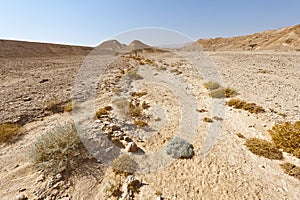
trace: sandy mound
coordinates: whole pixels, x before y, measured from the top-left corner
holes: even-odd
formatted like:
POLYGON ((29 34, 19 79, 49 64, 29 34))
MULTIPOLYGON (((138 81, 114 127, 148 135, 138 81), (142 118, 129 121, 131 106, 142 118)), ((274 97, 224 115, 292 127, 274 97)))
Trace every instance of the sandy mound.
POLYGON ((56 44, 41 43, 20 41, 4 40, 0 40, 0 59, 1 57, 5 58, 20 57, 24 58, 29 57, 41 57, 58 56, 79 55, 87 55, 93 48, 89 47, 79 46, 64 45, 56 44))

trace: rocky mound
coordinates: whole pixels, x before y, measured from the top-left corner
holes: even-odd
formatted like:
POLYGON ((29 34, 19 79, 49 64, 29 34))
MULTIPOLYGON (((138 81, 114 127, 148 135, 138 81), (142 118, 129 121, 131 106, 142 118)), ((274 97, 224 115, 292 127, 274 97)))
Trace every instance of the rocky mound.
POLYGON ((289 27, 281 28, 277 30, 271 30, 244 36, 233 37, 229 38, 217 38, 201 39, 196 42, 204 46, 202 47, 207 50, 264 50, 268 50, 291 51, 300 51, 300 24, 293 26, 289 27))

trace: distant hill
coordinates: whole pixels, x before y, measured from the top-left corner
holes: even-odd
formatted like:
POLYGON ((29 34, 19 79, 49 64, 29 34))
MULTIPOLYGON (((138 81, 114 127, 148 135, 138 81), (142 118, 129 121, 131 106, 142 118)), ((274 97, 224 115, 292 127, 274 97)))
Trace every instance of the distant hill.
POLYGON ((78 55, 86 55, 93 49, 92 47, 80 46, 65 45, 57 44, 42 43, 32 42, 21 41, 5 40, 0 40, 0 57, 10 58, 23 57, 36 57, 57 56, 78 55))
POLYGON ((202 45, 204 49, 209 50, 272 50, 287 51, 291 51, 300 50, 300 24, 293 26, 289 27, 281 28, 277 30, 271 30, 253 34, 244 36, 233 37, 229 38, 217 38, 201 39, 196 42, 202 45))

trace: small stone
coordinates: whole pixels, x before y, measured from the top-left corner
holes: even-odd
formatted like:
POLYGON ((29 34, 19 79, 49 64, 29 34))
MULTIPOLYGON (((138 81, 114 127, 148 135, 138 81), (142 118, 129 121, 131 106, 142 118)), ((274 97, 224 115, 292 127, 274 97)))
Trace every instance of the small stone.
POLYGON ((94 121, 97 123, 100 123, 102 121, 98 119, 94 121))
POLYGON ((27 197, 23 194, 16 196, 15 200, 28 200, 28 197, 27 197))
POLYGON ((62 179, 62 175, 61 174, 57 174, 55 177, 57 181, 58 179, 58 181, 62 179))
POLYGON ((29 97, 25 97, 23 100, 25 102, 33 100, 29 97))
POLYGON ((115 138, 114 138, 111 140, 113 144, 120 148, 124 148, 125 147, 121 141, 119 140, 121 139, 115 138))
POLYGON ((138 148, 136 144, 137 143, 131 142, 129 142, 126 147, 126 151, 129 152, 135 152, 139 149, 138 148))
POLYGON ((128 142, 132 142, 132 139, 130 137, 126 136, 124 136, 124 141, 128 142))

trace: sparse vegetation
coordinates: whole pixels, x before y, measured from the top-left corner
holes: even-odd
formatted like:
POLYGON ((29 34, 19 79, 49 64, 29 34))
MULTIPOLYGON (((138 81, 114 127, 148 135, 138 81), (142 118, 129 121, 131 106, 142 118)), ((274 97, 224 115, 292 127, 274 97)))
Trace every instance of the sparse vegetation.
POLYGON ((141 116, 142 114, 142 110, 139 106, 134 104, 131 102, 130 101, 129 106, 128 113, 131 117, 136 118, 141 116))
POLYGON ((52 112, 53 114, 56 113, 60 113, 64 111, 63 103, 57 99, 55 98, 50 100, 49 99, 46 103, 45 101, 45 109, 48 111, 52 112))
POLYGON ((138 169, 138 163, 128 155, 126 154, 122 154, 122 155, 115 159, 112 164, 112 168, 115 173, 120 174, 126 174, 124 175, 134 174, 138 169))
POLYGON ((266 157, 264 158, 279 160, 283 159, 283 155, 281 151, 272 143, 268 141, 262 139, 256 138, 248 138, 250 139, 246 139, 245 145, 248 149, 250 151, 256 155, 266 157))
POLYGON ((172 156, 172 157, 177 159, 178 158, 192 158, 194 154, 194 150, 192 145, 187 141, 178 137, 173 137, 169 142, 166 147, 167 154, 172 156))
POLYGON ((209 112, 205 109, 196 109, 196 111, 201 113, 205 112, 209 112))
POLYGON ((108 182, 108 183, 104 189, 104 192, 108 194, 108 197, 121 197, 122 193, 123 193, 121 189, 122 187, 121 183, 116 183, 108 182))
POLYGON ((19 134, 20 133, 20 129, 18 125, 19 124, 13 123, 3 123, 1 124, 0 125, 0 144, 8 143, 13 141, 19 134))
POLYGON ((148 126, 148 123, 146 121, 140 120, 136 120, 134 121, 135 125, 137 125, 139 127, 143 127, 148 126))
POLYGON ((203 121, 208 123, 212 123, 214 121, 212 119, 208 117, 204 117, 203 120, 203 121))
POLYGON ((42 135, 35 141, 30 149, 29 155, 37 167, 42 169, 46 174, 69 173, 73 172, 80 164, 82 162, 89 157, 89 155, 78 135, 74 124, 69 123, 62 125, 58 125, 46 133, 42 135))
POLYGON ((227 103, 227 105, 237 109, 240 109, 245 110, 251 113, 264 113, 265 111, 265 109, 263 107, 259 106, 254 103, 248 103, 242 100, 236 99, 230 99, 227 103))
POLYGON ((209 82, 204 83, 204 87, 209 90, 214 90, 219 88, 220 87, 222 86, 217 82, 211 81, 207 81, 209 82))
POLYGON ((143 109, 146 109, 150 108, 150 105, 144 101, 143 101, 142 105, 141 105, 143 109))
POLYGON ((213 98, 227 98, 235 96, 237 93, 236 91, 228 87, 224 88, 225 87, 218 87, 220 88, 210 91, 209 96, 213 98))
POLYGON ((284 164, 280 164, 281 168, 283 169, 285 173, 296 178, 300 180, 300 167, 290 163, 282 163, 284 164))
POLYGON ((243 134, 239 133, 235 134, 240 138, 245 139, 245 136, 243 134))
POLYGON ((214 116, 213 119, 218 121, 222 121, 223 119, 223 118, 216 116, 214 116))
POLYGON ((127 71, 126 74, 127 77, 132 80, 139 80, 144 78, 138 74, 135 70, 131 69, 127 71))
POLYGON ((96 113, 96 118, 99 119, 103 116, 107 116, 109 113, 106 109, 102 108, 100 108, 96 113))
POLYGON ((75 107, 74 103, 70 101, 71 102, 69 102, 65 105, 64 106, 64 112, 71 112, 74 108, 75 107))
POLYGON ((143 91, 139 92, 130 92, 131 97, 132 96, 141 97, 147 94, 147 92, 143 91))
POLYGON ((169 71, 172 73, 176 73, 174 74, 179 75, 183 73, 177 69, 173 69, 169 71))
POLYGON ((277 147, 283 149, 283 151, 287 152, 292 154, 298 158, 300 158, 300 121, 298 121, 294 123, 287 122, 281 125, 279 124, 274 125, 272 129, 269 132, 271 136, 272 140, 277 147))

